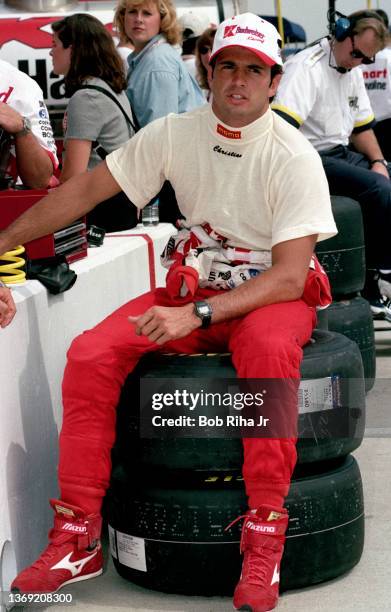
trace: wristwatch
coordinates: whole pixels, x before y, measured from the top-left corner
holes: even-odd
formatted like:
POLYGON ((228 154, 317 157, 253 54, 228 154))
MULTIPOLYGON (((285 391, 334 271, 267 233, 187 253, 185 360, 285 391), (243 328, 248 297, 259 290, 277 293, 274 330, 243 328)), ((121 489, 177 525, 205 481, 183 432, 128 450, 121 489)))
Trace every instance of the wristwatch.
POLYGON ((381 159, 377 159, 370 161, 370 165, 371 167, 376 163, 380 163, 386 167, 388 170, 388 165, 387 161, 383 158, 381 159))
POLYGON ((24 116, 22 116, 23 124, 23 126, 22 130, 18 131, 19 132, 14 133, 14 137, 24 136, 32 132, 32 126, 31 121, 28 117, 24 116))
POLYGON ((202 323, 201 328, 206 329, 210 325, 213 312, 211 305, 205 301, 195 301, 194 304, 194 314, 201 319, 202 323))

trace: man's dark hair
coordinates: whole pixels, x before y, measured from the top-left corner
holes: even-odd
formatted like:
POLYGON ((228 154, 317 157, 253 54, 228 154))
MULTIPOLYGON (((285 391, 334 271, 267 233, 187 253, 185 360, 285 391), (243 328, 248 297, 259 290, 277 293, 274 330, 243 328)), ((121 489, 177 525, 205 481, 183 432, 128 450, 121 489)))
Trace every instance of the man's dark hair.
POLYGON ((283 68, 282 66, 278 64, 274 64, 271 68, 271 80, 273 80, 276 75, 284 73, 283 72, 283 68))
POLYGON ((100 78, 104 81, 118 94, 126 88, 126 81, 122 59, 116 50, 112 36, 101 22, 96 18, 90 15, 81 13, 69 16, 51 25, 53 31, 58 37, 65 49, 71 47, 71 64, 68 73, 64 79, 66 96, 69 97, 82 86, 87 78, 94 77, 100 78))

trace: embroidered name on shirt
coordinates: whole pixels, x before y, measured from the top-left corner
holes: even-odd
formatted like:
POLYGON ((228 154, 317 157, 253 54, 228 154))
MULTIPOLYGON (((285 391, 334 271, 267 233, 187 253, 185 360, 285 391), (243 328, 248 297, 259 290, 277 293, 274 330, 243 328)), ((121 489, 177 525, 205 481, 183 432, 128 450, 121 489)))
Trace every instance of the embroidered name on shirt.
POLYGON ((237 153, 230 151, 226 151, 222 149, 219 145, 216 145, 213 149, 213 151, 229 156, 239 158, 243 157, 242 156, 242 154, 237 153))
POLYGON ((227 138, 234 139, 241 139, 241 131, 235 131, 226 129, 225 127, 220 124, 217 124, 216 132, 227 138))

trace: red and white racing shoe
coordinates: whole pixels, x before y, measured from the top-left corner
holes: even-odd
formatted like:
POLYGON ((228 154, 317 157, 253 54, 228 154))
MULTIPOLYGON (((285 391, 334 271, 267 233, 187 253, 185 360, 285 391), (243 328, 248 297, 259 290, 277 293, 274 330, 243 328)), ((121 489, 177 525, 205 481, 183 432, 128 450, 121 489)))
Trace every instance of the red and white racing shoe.
POLYGON ((236 610, 251 612, 267 612, 275 608, 278 602, 280 574, 280 564, 284 548, 285 534, 288 523, 288 514, 286 509, 279 509, 263 504, 255 513, 248 511, 244 517, 245 521, 242 528, 241 551, 244 554, 241 577, 235 589, 233 602, 236 610))
POLYGON ((55 512, 54 527, 49 533, 49 544, 38 559, 30 566, 26 568, 16 577, 11 586, 11 592, 18 593, 54 593, 64 586, 71 583, 92 578, 101 574, 103 570, 103 558, 100 540, 100 536, 102 520, 100 515, 94 515, 86 516, 82 509, 65 503, 59 500, 51 500, 50 502, 55 512))

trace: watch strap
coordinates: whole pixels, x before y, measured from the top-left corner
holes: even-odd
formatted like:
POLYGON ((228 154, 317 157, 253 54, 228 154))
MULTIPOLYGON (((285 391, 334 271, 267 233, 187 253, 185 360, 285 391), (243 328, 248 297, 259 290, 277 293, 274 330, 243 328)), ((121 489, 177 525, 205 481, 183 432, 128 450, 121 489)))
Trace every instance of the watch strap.
POLYGON ((23 126, 22 130, 17 131, 19 132, 14 133, 14 137, 24 136, 32 132, 31 123, 30 119, 26 116, 22 116, 23 122, 23 126))
POLYGON ((384 158, 380 159, 381 158, 373 160, 370 161, 370 165, 371 167, 376 163, 380 163, 386 167, 387 168, 388 168, 388 164, 386 160, 384 158))

